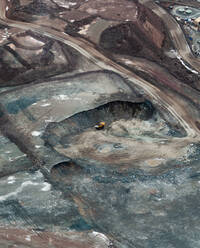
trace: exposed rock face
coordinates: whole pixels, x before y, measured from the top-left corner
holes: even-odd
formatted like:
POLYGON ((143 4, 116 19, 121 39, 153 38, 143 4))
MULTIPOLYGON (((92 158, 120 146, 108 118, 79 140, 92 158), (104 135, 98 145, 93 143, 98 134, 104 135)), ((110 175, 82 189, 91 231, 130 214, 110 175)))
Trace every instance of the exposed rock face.
POLYGON ((154 14, 151 10, 139 4, 138 7, 138 19, 137 17, 138 26, 139 30, 141 27, 141 31, 144 32, 149 39, 150 40, 159 48, 162 48, 163 43, 165 38, 164 31, 164 26, 162 22, 159 18, 159 17, 154 14))

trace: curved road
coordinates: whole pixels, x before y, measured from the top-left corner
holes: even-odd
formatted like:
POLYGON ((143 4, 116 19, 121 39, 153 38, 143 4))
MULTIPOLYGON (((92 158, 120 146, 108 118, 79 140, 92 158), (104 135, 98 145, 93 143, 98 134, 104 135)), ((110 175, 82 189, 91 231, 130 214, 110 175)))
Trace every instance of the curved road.
POLYGON ((195 57, 191 51, 191 50, 187 42, 184 34, 180 26, 174 18, 166 11, 163 8, 156 4, 151 0, 139 0, 139 2, 150 9, 157 15, 162 19, 166 26, 171 37, 173 43, 176 49, 184 61, 185 61, 193 68, 197 71, 200 72, 200 59, 195 57))
POLYGON ((172 99, 172 97, 165 92, 161 91, 158 87, 154 86, 145 80, 141 78, 129 70, 118 64, 106 57, 96 49, 92 44, 85 40, 80 38, 75 38, 63 33, 54 30, 48 27, 44 27, 40 25, 11 20, 6 17, 7 0, 2 0, 0 12, 0 23, 7 25, 11 27, 15 27, 20 28, 26 30, 32 30, 32 31, 46 36, 62 42, 72 47, 97 65, 103 69, 107 70, 111 70, 119 74, 126 79, 130 81, 136 86, 143 89, 145 93, 150 99, 150 100, 159 105, 177 119, 180 124, 185 130, 189 137, 194 137, 200 134, 200 130, 196 126, 195 121, 192 116, 190 111, 183 107, 177 99, 172 99))
POLYGON ((167 72, 167 70, 162 67, 154 62, 148 60, 143 58, 133 57, 128 56, 114 55, 115 60, 119 63, 123 64, 133 69, 137 69, 139 71, 146 73, 156 80, 156 82, 159 82, 160 87, 161 85, 166 86, 173 90, 177 95, 182 96, 192 102, 198 105, 199 103, 200 97, 199 92, 188 85, 186 84, 185 83, 183 88, 183 83, 176 78, 172 75, 167 72))

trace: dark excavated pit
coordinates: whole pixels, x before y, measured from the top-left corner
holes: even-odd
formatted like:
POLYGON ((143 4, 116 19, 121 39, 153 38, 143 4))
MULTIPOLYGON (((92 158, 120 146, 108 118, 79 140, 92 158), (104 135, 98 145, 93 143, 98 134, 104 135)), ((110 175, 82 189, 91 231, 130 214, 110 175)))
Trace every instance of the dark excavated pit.
MULTIPOLYGON (((47 127, 43 137, 45 141, 45 145, 63 155, 76 160, 82 158, 88 161, 95 161, 99 163, 108 164, 113 166, 117 165, 121 169, 133 167, 148 170, 158 168, 161 164, 163 168, 167 163, 183 156, 189 156, 190 151, 184 138, 181 128, 173 128, 169 125, 165 121, 151 103, 148 101, 137 103, 121 101, 113 101, 90 110, 81 112, 70 117, 59 123, 50 123, 47 127), (103 130, 96 130, 95 125, 102 121, 106 123, 103 130)), ((72 168, 68 164, 68 168, 72 168)))
MULTIPOLYGON (((90 110, 81 112, 72 116, 69 118, 59 123, 50 123, 47 128, 44 137, 47 143, 53 146, 56 141, 59 137, 56 137, 56 130, 61 129, 59 130, 64 130, 62 136, 58 134, 60 137, 59 141, 63 144, 65 143, 65 139, 69 140, 72 136, 83 132, 90 128, 94 128, 94 126, 102 121, 106 122, 105 123, 105 130, 109 130, 111 123, 121 120, 125 121, 135 119, 142 121, 153 120, 151 121, 157 122, 157 118, 161 118, 153 106, 149 101, 138 103, 129 102, 125 101, 114 101, 90 110), (52 135, 54 136, 52 139, 52 135)), ((178 137, 183 136, 182 131, 180 127, 175 129, 169 127, 168 135, 177 136, 178 137)), ((166 126, 170 126, 167 124, 166 122, 166 126)))
POLYGON ((106 122, 105 129, 113 122, 122 119, 126 120, 131 119, 136 117, 141 119, 146 120, 152 117, 154 110, 153 106, 148 102, 141 103, 137 103, 118 101, 110 102, 106 104, 91 110, 81 112, 67 119, 61 123, 57 124, 58 123, 53 123, 48 126, 47 132, 51 131, 59 126, 65 128, 65 136, 71 136, 75 134, 81 133, 87 129, 92 128, 97 124, 102 121, 106 122))
POLYGON ((63 180, 63 179, 67 177, 69 178, 73 175, 78 175, 82 174, 82 170, 81 166, 80 166, 74 162, 70 161, 71 162, 62 162, 57 164, 52 167, 51 172, 51 176, 53 181, 55 181, 59 182, 63 180))

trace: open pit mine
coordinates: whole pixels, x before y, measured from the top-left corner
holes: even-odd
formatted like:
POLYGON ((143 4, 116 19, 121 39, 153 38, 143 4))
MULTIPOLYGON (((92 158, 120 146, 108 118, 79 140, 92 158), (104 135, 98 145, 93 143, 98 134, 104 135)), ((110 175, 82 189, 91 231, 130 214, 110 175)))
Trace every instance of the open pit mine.
POLYGON ((0 0, 0 248, 172 248, 200 248, 200 243, 200 57, 200 2, 195 0, 69 0, 0 0))

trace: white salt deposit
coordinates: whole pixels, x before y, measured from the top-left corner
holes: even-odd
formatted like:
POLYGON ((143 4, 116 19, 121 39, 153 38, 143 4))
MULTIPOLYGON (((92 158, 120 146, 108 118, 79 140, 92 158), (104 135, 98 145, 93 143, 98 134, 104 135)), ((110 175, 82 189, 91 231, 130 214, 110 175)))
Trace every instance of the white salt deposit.
POLYGON ((50 103, 46 103, 41 105, 42 107, 46 107, 52 105, 50 103))
POLYGON ((49 183, 45 182, 43 183, 44 187, 40 190, 43 191, 49 191, 51 189, 51 185, 49 183))
POLYGON ((31 237, 32 236, 28 235, 24 238, 26 239, 24 240, 31 241, 31 237))
POLYGON ((27 182, 23 182, 20 187, 19 187, 14 191, 2 196, 0 196, 0 201, 4 201, 6 200, 10 197, 15 196, 19 193, 23 191, 22 190, 27 186, 29 185, 33 185, 35 186, 39 184, 37 183, 36 183, 29 181, 25 181, 27 182))
POLYGON ((32 134, 32 136, 39 136, 43 133, 39 131, 34 131, 30 134, 32 134))
POLYGON ((59 100, 69 100, 69 97, 66 95, 60 94, 62 95, 55 96, 54 99, 59 100))

